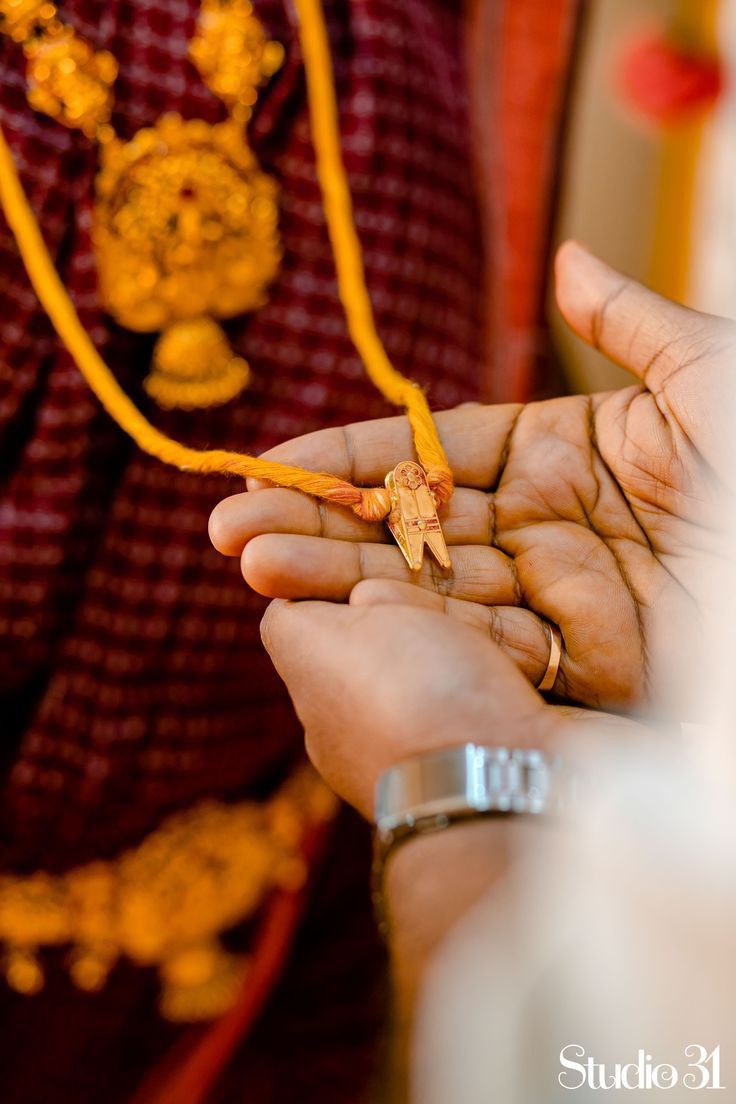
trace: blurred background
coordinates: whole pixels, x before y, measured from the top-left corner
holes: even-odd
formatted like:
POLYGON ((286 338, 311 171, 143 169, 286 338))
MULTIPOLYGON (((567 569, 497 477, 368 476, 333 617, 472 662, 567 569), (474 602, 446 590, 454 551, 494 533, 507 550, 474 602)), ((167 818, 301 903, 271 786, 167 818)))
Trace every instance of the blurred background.
MULTIPOLYGON (((614 266, 648 283, 661 293, 704 310, 729 315, 736 311, 733 268, 735 224, 734 165, 734 97, 729 76, 736 46, 736 4, 731 0, 590 0, 582 10, 566 128, 555 234, 558 241, 570 236, 580 239, 614 266)), ((549 313, 567 384, 573 391, 598 391, 630 382, 628 376, 582 343, 563 325, 550 299, 549 313)))

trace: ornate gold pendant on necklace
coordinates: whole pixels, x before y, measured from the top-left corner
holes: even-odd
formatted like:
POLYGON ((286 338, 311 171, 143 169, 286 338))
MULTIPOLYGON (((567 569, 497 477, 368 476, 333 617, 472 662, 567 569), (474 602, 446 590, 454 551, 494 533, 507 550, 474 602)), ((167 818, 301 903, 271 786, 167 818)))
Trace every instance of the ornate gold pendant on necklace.
MULTIPOLYGON (((129 329, 159 334, 145 388, 162 406, 192 408, 227 402, 246 385, 249 369, 233 352, 218 321, 261 306, 280 261, 275 182, 260 170, 244 136, 258 87, 274 73, 284 59, 282 46, 267 39, 249 0, 203 0, 189 54, 207 85, 228 106, 228 119, 217 126, 168 114, 124 143, 110 125, 116 64, 109 52, 97 52, 57 19, 56 7, 46 0, 0 0, 0 31, 22 43, 28 62, 28 98, 31 105, 96 139, 102 149, 93 227, 102 301, 114 317, 129 329)), ((392 367, 375 328, 349 196, 349 184, 340 152, 337 102, 331 73, 329 43, 320 0, 295 0, 313 135, 327 223, 333 243, 339 291, 352 338, 371 378, 387 399, 407 411, 419 463, 405 460, 386 476, 385 488, 360 488, 335 477, 237 453, 189 448, 161 433, 130 402, 90 342, 69 300, 60 301, 57 277, 18 179, 10 151, 0 129, 0 197, 38 294, 88 382, 116 420, 148 452, 185 470, 220 471, 256 476, 350 508, 367 521, 385 518, 411 570, 420 570, 426 545, 443 570, 452 566, 437 512, 453 496, 453 477, 424 393, 392 367)))
POLYGON ((120 325, 137 332, 158 333, 145 390, 161 407, 190 409, 222 404, 235 397, 247 384, 250 370, 245 360, 235 355, 219 322, 262 306, 281 260, 276 181, 261 171, 244 134, 259 88, 282 65, 283 46, 268 39, 248 0, 203 0, 188 54, 205 82, 228 108, 228 120, 214 125, 168 113, 126 142, 117 137, 110 123, 117 66, 111 53, 96 50, 58 19, 54 4, 37 0, 0 0, 0 30, 22 43, 27 62, 28 104, 85 134, 100 145, 100 168, 96 184, 93 236, 102 304, 120 325))

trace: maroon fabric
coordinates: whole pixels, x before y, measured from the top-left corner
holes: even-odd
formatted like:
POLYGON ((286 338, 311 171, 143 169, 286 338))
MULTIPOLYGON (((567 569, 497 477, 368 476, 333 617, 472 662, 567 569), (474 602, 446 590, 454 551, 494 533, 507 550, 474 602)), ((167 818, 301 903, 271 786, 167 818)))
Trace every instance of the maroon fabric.
MULTIPOLYGON (((285 695, 260 646, 258 625, 263 603, 243 586, 236 562, 225 562, 207 544, 206 521, 213 504, 239 484, 175 472, 136 451, 99 407, 38 306, 6 227, 0 240, 0 668, 1 860, 6 869, 60 869, 130 846, 169 810, 209 794, 235 796, 266 792, 301 750, 301 735, 285 695)), ((261 0, 257 12, 288 52, 283 70, 260 97, 250 135, 259 160, 282 183, 281 226, 286 258, 266 307, 227 326, 233 345, 252 363, 253 381, 247 392, 223 408, 192 414, 158 412, 141 394, 152 340, 120 330, 100 308, 89 238, 96 153, 86 138, 27 108, 20 46, 0 41, 0 119, 52 254, 90 334, 121 381, 161 428, 189 444, 261 451, 286 438, 328 425, 387 413, 385 404, 366 381, 346 333, 315 175, 299 53, 289 2, 261 0)), ((471 178, 459 4, 446 0, 332 0, 326 4, 341 107, 342 137, 371 293, 384 344, 397 367, 426 385, 436 408, 475 397, 482 353, 482 256, 471 178)), ((51 955, 48 989, 39 998, 18 998, 0 988, 0 1096, 8 1103, 52 1098, 56 1104, 122 1100, 145 1064, 156 1059, 175 1032, 156 1020, 152 976, 121 963, 107 990, 95 998, 76 993, 51 955)), ((127 137, 168 109, 215 122, 224 112, 185 57, 197 10, 196 0, 68 0, 60 14, 97 47, 111 49, 119 63, 114 124, 127 137)), ((347 915, 344 933, 357 932, 352 952, 355 977, 376 975, 365 894, 347 915)), ((332 934, 340 930, 346 900, 364 886, 365 863, 348 857, 334 868, 349 888, 333 896, 332 934)), ((336 1040, 334 1023, 320 1019, 317 991, 309 1029, 326 1047, 336 1040)), ((310 1087, 301 1076, 298 1100, 326 1099, 318 1076, 310 1087)), ((271 1099, 234 1090, 228 1101, 271 1099)), ((360 1029, 355 1044, 365 1045, 370 1032, 360 1029)))
MULTIPOLYGON (((208 545, 205 522, 211 505, 238 485, 179 473, 133 450, 99 407, 49 329, 10 242, 3 249, 2 413, 6 477, 2 498, 3 616, 2 676, 6 693, 35 687, 1 804, 15 862, 62 865, 116 849, 142 831, 167 806, 254 782, 292 754, 298 736, 258 639, 259 602, 241 584, 236 563, 225 563, 208 545)), ((467 168, 467 133, 456 16, 449 6, 425 0, 402 4, 365 0, 328 6, 343 116, 343 138, 371 292, 385 344, 398 367, 429 385, 434 404, 447 407, 474 395, 480 354, 478 233, 467 168)), ((259 8, 273 33, 288 46, 282 75, 261 98, 252 137, 260 159, 282 182, 283 269, 266 308, 230 327, 234 345, 253 363, 251 390, 224 408, 192 414, 152 414, 158 425, 187 442, 260 451, 297 433, 385 412, 385 405, 368 384, 345 332, 315 177, 297 43, 278 3, 259 8)), ((151 342, 119 330, 99 309, 89 235, 95 152, 83 138, 26 108, 19 47, 3 42, 2 121, 48 241, 87 327, 105 356, 138 400, 151 342)), ((214 121, 222 110, 185 59, 196 10, 195 0, 77 0, 64 6, 64 15, 97 46, 111 49, 120 62, 115 125, 127 135, 169 109, 214 121)))

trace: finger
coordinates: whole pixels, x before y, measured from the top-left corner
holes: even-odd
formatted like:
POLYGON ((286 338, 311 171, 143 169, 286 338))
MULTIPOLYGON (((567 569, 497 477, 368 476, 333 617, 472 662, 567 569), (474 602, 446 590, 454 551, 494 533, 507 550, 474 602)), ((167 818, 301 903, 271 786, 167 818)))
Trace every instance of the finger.
MULTIPOLYGON (((550 656, 550 636, 545 624, 536 614, 524 608, 511 606, 488 607, 475 602, 460 600, 402 582, 391 580, 369 579, 357 584, 350 596, 351 605, 401 604, 435 610, 476 628, 500 646, 535 687, 542 681, 550 656)), ((563 679, 567 660, 564 649, 559 670, 563 679)))
MULTIPOLYGON (((210 539, 217 550, 227 556, 239 556, 250 539, 266 533, 292 533, 354 542, 385 543, 391 539, 386 526, 382 523, 370 524, 357 517, 351 510, 321 502, 297 491, 270 487, 255 493, 249 492, 232 496, 218 503, 210 516, 209 527, 210 539)), ((485 492, 459 487, 447 508, 442 511, 442 524, 445 537, 449 544, 490 544, 493 537, 491 500, 485 492)))
POLYGON ((248 542, 254 537, 268 533, 292 533, 345 541, 379 542, 386 539, 386 527, 380 523, 371 524, 357 517, 352 511, 330 505, 298 491, 280 488, 266 487, 262 490, 234 495, 217 504, 209 518, 209 536, 215 548, 225 556, 239 556, 248 542))
POLYGON ((261 625, 263 642, 279 673, 291 688, 299 676, 313 697, 330 697, 331 689, 347 681, 365 680, 368 687, 387 673, 399 678, 399 665, 407 668, 414 683, 419 684, 428 679, 441 694, 447 694, 447 685, 438 685, 432 674, 433 667, 445 665, 448 642, 465 672, 476 661, 485 674, 480 683, 498 700, 495 705, 499 715, 511 723, 520 702, 525 707, 518 711, 521 721, 531 710, 548 712, 542 700, 531 692, 498 649, 482 644, 462 626, 453 626, 451 635, 443 626, 443 619, 428 610, 412 609, 395 616, 387 610, 353 608, 317 601, 295 603, 277 600, 270 603, 261 625), (431 667, 416 666, 416 657, 435 660, 431 667))
POLYGON ((333 601, 346 601, 355 585, 365 578, 386 578, 409 582, 460 599, 512 606, 519 601, 517 582, 512 561, 497 549, 479 546, 462 546, 454 548, 452 553, 453 567, 450 573, 441 572, 427 550, 421 572, 411 572, 398 548, 388 545, 344 542, 290 534, 267 534, 255 538, 246 545, 241 561, 242 572, 247 584, 266 597, 301 599, 312 598, 333 601))
POLYGON ((443 616, 423 609, 354 608, 319 602, 274 602, 261 623, 264 643, 289 692, 304 727, 308 754, 333 789, 369 816, 377 776, 390 765, 410 756, 489 733, 502 724, 505 739, 514 746, 553 747, 562 731, 557 719, 499 649, 464 625, 447 622, 443 616))
MULTIPOLYGON (((588 343, 647 383, 652 390, 679 367, 697 335, 702 331, 705 316, 675 303, 653 292, 634 280, 613 269, 576 242, 568 241, 558 250, 555 266, 557 302, 563 315, 574 331, 588 343)), ((718 325, 720 320, 707 319, 718 325)))
POLYGON ((591 725, 595 725, 595 731, 601 735, 609 735, 617 739, 620 735, 629 738, 642 738, 653 735, 651 725, 624 715, 609 713, 599 710, 566 704, 557 703, 549 706, 561 718, 567 723, 571 723, 591 731, 591 725))
MULTIPOLYGON (((299 466, 311 471, 325 471, 354 483, 366 486, 383 484, 386 475, 399 461, 415 456, 407 418, 390 418, 358 423, 341 428, 322 430, 285 443, 264 454, 262 458, 299 466)), ((505 453, 508 436, 520 409, 518 405, 481 406, 469 404, 437 415, 436 424, 457 483, 465 486, 486 489, 495 484, 505 453)), ((249 488, 262 487, 258 482, 248 481, 249 488)))

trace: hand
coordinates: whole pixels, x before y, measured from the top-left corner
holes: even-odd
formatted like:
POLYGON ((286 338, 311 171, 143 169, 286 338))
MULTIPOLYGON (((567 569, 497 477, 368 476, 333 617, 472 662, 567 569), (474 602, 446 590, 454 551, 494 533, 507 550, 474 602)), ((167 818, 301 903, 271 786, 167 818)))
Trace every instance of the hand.
MULTIPOLYGON (((263 642, 287 687, 303 725, 309 756, 332 789, 371 819, 376 780, 383 770, 410 755, 470 740, 554 748, 562 722, 495 645, 471 627, 432 611, 394 606, 346 606, 327 603, 273 601, 262 622, 263 642)), ((508 834, 515 826, 493 819, 408 842, 389 863, 383 889, 391 917, 391 941, 396 1010, 393 1077, 402 1081, 414 1001, 426 966, 439 942, 480 896, 504 875, 508 864, 508 834)))
MULTIPOLYGON (((550 707, 492 641, 464 623, 431 610, 388 605, 360 605, 361 583, 355 590, 349 606, 318 602, 272 602, 262 623, 263 641, 287 687, 303 725, 309 756, 332 789, 371 819, 376 780, 386 768, 414 754, 469 741, 559 752, 562 739, 585 730, 586 746, 591 735, 591 713, 550 707)), ((390 861, 385 889, 392 917, 392 939, 397 984, 403 1006, 410 1006, 421 971, 437 943, 482 892, 506 873, 510 836, 519 831, 513 820, 493 819, 412 840, 390 861)), ((622 719, 596 717, 593 737, 641 736, 642 728, 622 719)))
POLYGON ((433 611, 386 605, 372 606, 276 601, 271 604, 261 624, 264 643, 291 696, 305 732, 308 755, 331 787, 370 819, 375 782, 383 770, 401 760, 429 749, 470 741, 551 748, 562 721, 491 641, 480 636, 472 627, 433 611))
MULTIPOLYGON (((734 324, 677 307, 621 276, 571 242, 559 252, 557 264, 558 302, 569 323, 581 336, 635 373, 643 383, 617 392, 558 399, 526 406, 466 407, 438 416, 437 423, 459 486, 442 520, 453 560, 453 572, 447 576, 428 561, 417 578, 411 575, 382 525, 369 526, 340 508, 322 505, 296 492, 272 488, 227 499, 216 508, 211 519, 212 542, 225 554, 241 556, 245 581, 267 596, 345 600, 360 579, 373 579, 361 600, 428 605, 490 633, 536 684, 546 667, 550 644, 541 617, 560 625, 565 646, 555 692, 568 699, 605 708, 630 707, 686 687, 699 644, 699 608, 706 604, 710 570, 724 553, 715 510, 726 469, 716 418, 731 397, 730 359, 736 348, 734 324)), ((413 453, 406 419, 390 419, 312 434, 274 450, 270 456, 367 484, 380 484, 387 470, 413 453)))

